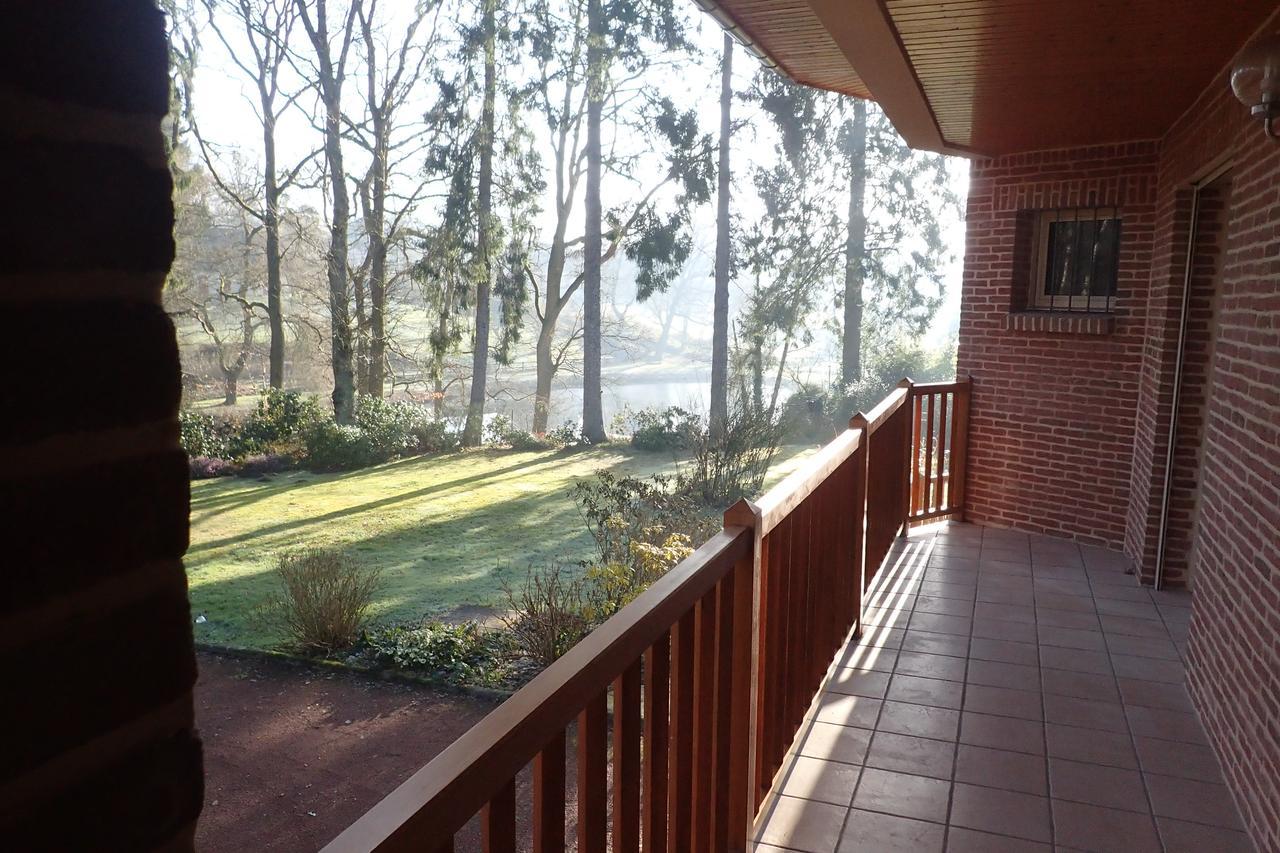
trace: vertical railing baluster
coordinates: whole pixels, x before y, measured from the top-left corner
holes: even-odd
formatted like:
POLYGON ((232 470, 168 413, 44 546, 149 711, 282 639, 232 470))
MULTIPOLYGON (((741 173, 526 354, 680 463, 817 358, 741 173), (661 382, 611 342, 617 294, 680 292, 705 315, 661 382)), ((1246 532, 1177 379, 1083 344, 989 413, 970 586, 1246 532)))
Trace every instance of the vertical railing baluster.
POLYGON ((507 781, 484 807, 481 814, 482 832, 482 844, 484 853, 514 853, 516 848, 515 833, 515 779, 507 781))
POLYGON ((670 740, 668 786, 668 824, 667 847, 670 853, 682 853, 690 848, 693 801, 693 687, 695 640, 695 613, 692 608, 677 622, 672 631, 670 740))
POLYGON ((934 402, 935 394, 931 392, 926 396, 927 404, 926 427, 923 435, 925 456, 922 510, 928 512, 931 508, 929 503, 932 489, 933 465, 934 411, 935 407, 934 402))
POLYGON ((940 410, 938 418, 938 457, 937 462, 938 472, 935 484, 935 492, 934 501, 936 509, 941 512, 945 506, 943 497, 947 458, 944 452, 948 445, 946 439, 948 428, 948 393, 944 391, 938 394, 940 405, 940 410))
POLYGON ((731 732, 730 716, 735 713, 732 693, 733 683, 735 599, 736 572, 731 571, 720 580, 715 590, 717 618, 715 644, 715 690, 713 719, 714 729, 713 740, 712 815, 711 849, 717 851, 727 850, 729 803, 729 783, 731 732))
POLYGON ((665 633, 646 653, 644 661, 644 705, 643 722, 644 730, 642 744, 644 781, 643 790, 643 840, 646 853, 666 853, 667 829, 668 727, 670 685, 670 635, 665 633))
POLYGON ((704 853, 711 848, 712 812, 709 806, 713 796, 714 760, 714 724, 716 621, 717 600, 714 588, 705 594, 697 604, 696 615, 693 690, 693 768, 694 777, 693 796, 695 806, 692 811, 692 842, 689 849, 695 853, 704 853))
POLYGON ((913 517, 919 515, 922 511, 920 495, 921 480, 920 475, 921 453, 921 431, 924 401, 924 394, 914 397, 912 412, 912 448, 910 464, 911 470, 912 512, 913 517))
POLYGON ((608 699, 607 692, 603 692, 587 703, 578 716, 577 794, 578 798, 578 851, 604 851, 607 842, 608 824, 608 699))
POLYGON ((956 397, 955 421, 953 431, 953 446, 955 463, 951 480, 952 508, 959 511, 962 521, 964 516, 967 462, 968 443, 967 439, 972 397, 972 379, 967 379, 959 387, 956 397))
POLYGON ((562 853, 565 849, 565 792, 566 770, 566 737, 563 730, 543 747, 535 758, 533 769, 533 806, 532 825, 534 853, 562 853))
POLYGON ((732 659, 732 683, 728 714, 730 727, 728 751, 727 812, 727 849, 734 851, 745 850, 750 823, 755 811, 751 798, 753 787, 749 774, 751 743, 750 718, 752 667, 752 612, 755 593, 753 582, 754 559, 748 554, 734 568, 731 653, 732 659))
POLYGON ((640 844, 641 774, 641 664, 638 659, 615 680, 613 691, 613 770, 612 852, 617 853, 638 853, 640 844))

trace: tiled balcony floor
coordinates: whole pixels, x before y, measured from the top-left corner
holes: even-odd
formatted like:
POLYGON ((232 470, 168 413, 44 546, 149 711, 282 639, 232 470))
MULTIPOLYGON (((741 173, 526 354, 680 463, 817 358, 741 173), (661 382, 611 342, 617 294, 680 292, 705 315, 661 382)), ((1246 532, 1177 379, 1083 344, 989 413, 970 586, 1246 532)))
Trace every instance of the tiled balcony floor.
POLYGON ((797 740, 757 825, 757 850, 1003 853, 1007 851, 1252 851, 1182 682, 1191 597, 1183 592, 1152 593, 1123 572, 1119 555, 1058 540, 958 523, 924 529, 898 545, 869 594, 863 638, 849 647, 797 740))

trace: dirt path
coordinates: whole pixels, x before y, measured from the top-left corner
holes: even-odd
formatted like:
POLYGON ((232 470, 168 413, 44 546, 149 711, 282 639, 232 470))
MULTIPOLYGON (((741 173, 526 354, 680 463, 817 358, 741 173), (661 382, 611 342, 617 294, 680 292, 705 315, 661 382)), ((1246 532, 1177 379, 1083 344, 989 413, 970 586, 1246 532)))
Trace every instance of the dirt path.
POLYGON ((203 739, 206 782, 205 805, 195 840, 200 851, 317 850, 494 707, 481 699, 278 662, 242 659, 202 652, 199 656, 200 675, 196 690, 196 721, 203 739))

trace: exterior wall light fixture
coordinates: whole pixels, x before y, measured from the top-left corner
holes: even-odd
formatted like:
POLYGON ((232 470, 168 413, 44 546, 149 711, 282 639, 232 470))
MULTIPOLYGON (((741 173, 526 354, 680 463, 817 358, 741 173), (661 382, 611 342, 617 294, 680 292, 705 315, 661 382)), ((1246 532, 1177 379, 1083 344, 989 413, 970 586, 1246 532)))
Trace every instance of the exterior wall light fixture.
POLYGON ((1280 139, 1280 135, 1275 128, 1276 119, 1280 117, 1280 33, 1264 34, 1245 46, 1237 58, 1231 71, 1231 86, 1236 97, 1251 110, 1251 114, 1263 122, 1265 133, 1273 139, 1280 139))

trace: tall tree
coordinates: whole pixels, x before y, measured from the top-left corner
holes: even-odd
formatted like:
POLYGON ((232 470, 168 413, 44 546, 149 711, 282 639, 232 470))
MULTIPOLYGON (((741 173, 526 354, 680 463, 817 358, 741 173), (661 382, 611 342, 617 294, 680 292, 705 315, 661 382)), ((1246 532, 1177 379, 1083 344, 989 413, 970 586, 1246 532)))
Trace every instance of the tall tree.
POLYGON ((726 31, 723 37, 723 49, 721 67, 720 116, 717 180, 717 232, 715 253, 712 356, 709 425, 713 435, 720 435, 727 417, 728 407, 728 323, 731 250, 730 211, 731 186, 730 157, 733 37, 726 31))
POLYGON ((602 165, 601 126, 605 93, 605 20, 601 0, 587 0, 587 131, 586 152, 587 168, 584 206, 586 219, 583 252, 584 277, 583 298, 583 412, 582 435, 592 444, 605 441, 602 402, 601 270, 602 228, 601 172, 602 165))
POLYGON ((878 338, 887 341, 900 332, 917 336, 925 331, 941 304, 943 291, 942 270, 947 257, 938 222, 950 210, 958 210, 958 200, 949 187, 946 160, 941 156, 911 150, 877 107, 855 98, 850 109, 844 102, 838 105, 847 111, 837 136, 847 175, 848 207, 846 221, 844 284, 839 295, 843 305, 841 345, 841 381, 846 387, 862 378, 870 327, 875 329, 878 338))
POLYGON ((269 340, 269 383, 274 389, 284 386, 285 338, 282 297, 281 200, 311 158, 307 157, 281 171, 277 163, 277 123, 297 97, 282 92, 280 79, 296 14, 290 0, 204 0, 211 29, 225 48, 233 63, 254 85, 257 95, 256 110, 262 133, 262 183, 260 196, 245 197, 223 178, 210 147, 193 124, 206 167, 221 190, 250 216, 260 223, 264 232, 269 340), (224 30, 223 15, 231 19, 244 40, 242 45, 234 45, 224 30))
POLYGON ((419 177, 416 186, 405 186, 397 194, 392 186, 398 165, 414 158, 423 146, 418 141, 430 135, 430 129, 412 125, 403 128, 404 114, 419 89, 435 39, 433 33, 419 36, 424 21, 439 8, 437 2, 418 2, 403 23, 402 36, 384 44, 379 35, 379 0, 367 0, 367 5, 355 6, 364 73, 364 120, 357 122, 347 119, 348 136, 369 155, 369 165, 363 178, 356 182, 366 248, 365 258, 355 277, 358 350, 356 385, 361 394, 381 396, 385 393, 387 357, 387 298, 389 286, 388 251, 401 237, 402 228, 424 194, 428 182, 419 177), (368 313, 364 309, 364 294, 368 294, 368 313))
POLYGON ((492 279, 493 207, 492 203, 497 87, 496 42, 497 37, 496 0, 482 0, 483 77, 482 94, 483 101, 478 139, 480 153, 477 195, 477 252, 480 261, 477 273, 475 308, 475 328, 469 402, 462 440, 463 447, 478 446, 481 440, 487 383, 491 310, 490 295, 492 279))
MULTIPOLYGON (((618 204, 602 212, 600 268, 622 251, 639 266, 638 293, 642 299, 666 286, 687 257, 692 244, 687 232, 690 206, 710 199, 710 140, 699 132, 694 111, 683 113, 655 90, 644 45, 674 43, 681 31, 664 5, 667 13, 638 18, 635 5, 623 0, 604 11, 608 20, 629 24, 606 29, 606 54, 627 70, 626 75, 610 75, 604 63, 601 125, 626 121, 652 146, 645 154, 666 164, 649 183, 641 175, 650 168, 642 158, 601 154, 601 171, 623 176, 636 189, 618 194, 618 204), (658 205, 658 192, 671 184, 679 188, 669 210, 658 205)), ((557 342, 560 318, 584 284, 588 271, 568 272, 572 249, 587 243, 586 235, 571 236, 569 230, 587 170, 588 28, 584 0, 566 0, 567 9, 550 0, 535 0, 520 33, 535 67, 525 91, 545 119, 553 190, 554 223, 541 280, 527 268, 538 332, 535 348, 536 376, 533 428, 536 433, 546 431, 553 381, 564 359, 565 348, 557 342)))
POLYGON ((354 416, 355 390, 348 268, 348 232, 350 216, 350 203, 342 149, 343 127, 342 97, 350 51, 356 32, 356 22, 363 0, 351 0, 336 34, 330 32, 327 0, 295 0, 295 5, 312 49, 309 73, 323 109, 324 147, 330 198, 330 238, 327 259, 331 337, 330 353, 334 384, 332 398, 336 422, 350 424, 354 416))

